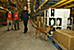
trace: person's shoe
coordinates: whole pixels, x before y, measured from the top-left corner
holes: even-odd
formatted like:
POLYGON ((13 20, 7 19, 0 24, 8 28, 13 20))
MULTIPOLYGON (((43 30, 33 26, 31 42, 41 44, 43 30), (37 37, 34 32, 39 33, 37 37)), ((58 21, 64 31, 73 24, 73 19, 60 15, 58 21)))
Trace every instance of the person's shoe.
POLYGON ((25 32, 29 31, 27 30, 29 29, 25 30, 25 32))
POLYGON ((13 29, 14 28, 10 29, 13 30, 13 29))
POLYGON ((27 32, 22 32, 25 34, 27 32))
POLYGON ((16 28, 15 29, 16 31, 16 28))
POLYGON ((6 30, 9 31, 9 29, 6 30))
POLYGON ((17 29, 20 30, 20 28, 17 29))

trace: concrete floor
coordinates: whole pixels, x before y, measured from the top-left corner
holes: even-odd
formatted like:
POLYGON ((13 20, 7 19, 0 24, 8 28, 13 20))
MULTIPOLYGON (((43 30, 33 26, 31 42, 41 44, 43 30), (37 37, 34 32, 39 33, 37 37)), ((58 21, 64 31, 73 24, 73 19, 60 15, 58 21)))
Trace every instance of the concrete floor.
POLYGON ((29 29, 28 32, 25 34, 23 34, 23 24, 21 21, 20 26, 20 30, 15 31, 15 30, 10 31, 6 31, 7 26, 6 28, 6 26, 0 28, 0 50, 58 50, 52 43, 50 40, 46 41, 45 40, 43 34, 40 34, 43 36, 41 37, 38 36, 36 40, 35 37, 35 30, 31 25, 29 21, 28 23, 30 24, 28 25, 29 29))

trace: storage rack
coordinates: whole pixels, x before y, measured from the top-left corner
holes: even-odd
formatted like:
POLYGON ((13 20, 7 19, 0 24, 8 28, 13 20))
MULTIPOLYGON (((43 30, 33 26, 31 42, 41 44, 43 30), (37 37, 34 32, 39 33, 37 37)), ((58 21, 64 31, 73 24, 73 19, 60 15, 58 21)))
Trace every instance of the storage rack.
MULTIPOLYGON (((42 3, 41 5, 40 3, 40 5, 33 14, 33 15, 31 16, 36 18, 36 16, 39 16, 40 20, 41 23, 41 16, 44 12, 46 10, 49 8, 62 8, 63 9, 70 8, 74 7, 74 3, 73 5, 74 0, 60 0, 56 1, 44 0, 44 2, 43 2, 40 0, 38 1, 42 3)), ((34 4, 35 5, 37 1, 38 0, 36 0, 34 4)), ((73 13, 72 12, 72 14, 73 14, 73 13)), ((40 24, 39 25, 40 27, 40 24)))

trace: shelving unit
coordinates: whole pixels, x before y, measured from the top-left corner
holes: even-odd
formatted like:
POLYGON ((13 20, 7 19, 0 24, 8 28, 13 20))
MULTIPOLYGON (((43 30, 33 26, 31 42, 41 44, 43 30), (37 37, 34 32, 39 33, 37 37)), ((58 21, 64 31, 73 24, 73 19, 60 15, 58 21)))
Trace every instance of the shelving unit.
POLYGON ((13 2, 14 1, 10 0, 14 5, 16 5, 16 7, 20 9, 22 12, 22 9, 13 2))
MULTIPOLYGON (((52 8, 55 9, 55 8, 67 9, 68 8, 74 7, 73 1, 74 2, 74 0, 58 0, 58 1, 50 1, 50 0, 44 0, 44 2, 38 7, 37 10, 32 14, 32 17, 36 17, 36 16, 39 16, 40 17, 40 20, 41 20, 41 15, 44 13, 44 11, 46 11, 47 9, 52 8)), ((35 0, 34 6, 36 4, 37 0, 35 0)), ((41 22, 41 21, 40 21, 41 22)))

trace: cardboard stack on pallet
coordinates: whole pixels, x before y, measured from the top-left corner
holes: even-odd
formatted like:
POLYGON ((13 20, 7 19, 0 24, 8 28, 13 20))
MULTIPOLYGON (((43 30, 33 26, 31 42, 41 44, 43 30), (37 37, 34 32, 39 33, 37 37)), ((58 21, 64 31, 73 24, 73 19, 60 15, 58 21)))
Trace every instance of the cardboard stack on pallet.
POLYGON ((37 16, 37 25, 39 25, 39 16, 37 16))
POLYGON ((54 31, 53 36, 54 38, 66 48, 69 50, 74 50, 74 31, 70 30, 65 29, 61 30, 58 30, 54 31))
POLYGON ((48 10, 44 11, 45 22, 45 26, 52 26, 56 28, 54 29, 67 29, 72 30, 73 19, 74 18, 70 17, 70 9, 53 9, 49 8, 48 10))
MULTIPOLYGON (((42 27, 44 27, 44 18, 45 17, 41 16, 41 20, 40 25, 42 27)), ((37 16, 37 25, 39 25, 39 16, 37 16)))
POLYGON ((45 17, 41 16, 41 27, 44 27, 44 18, 45 17))

